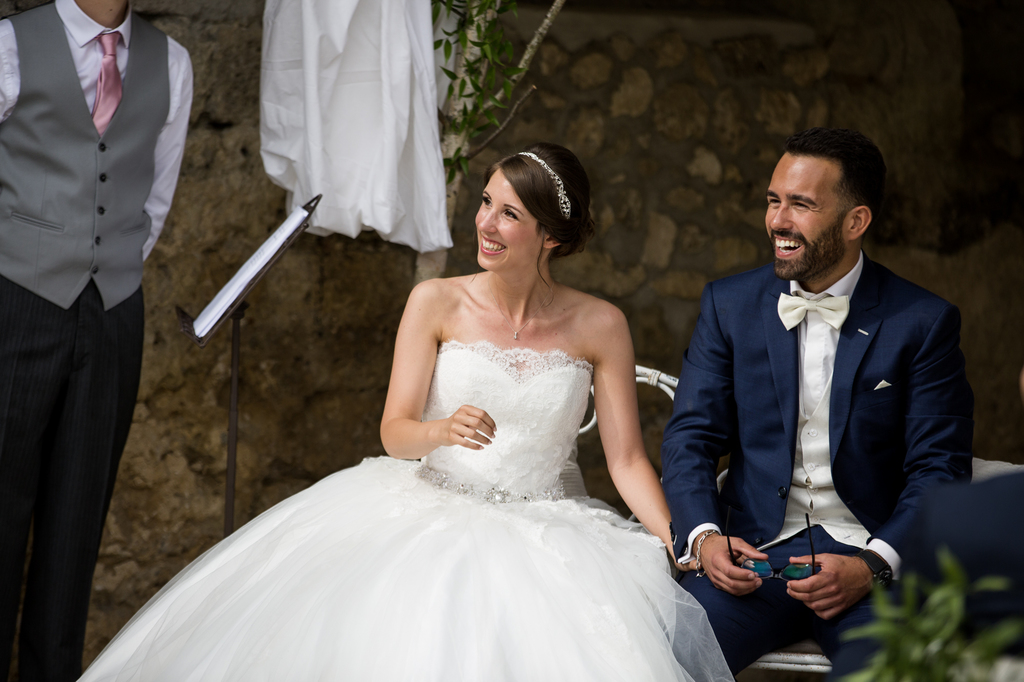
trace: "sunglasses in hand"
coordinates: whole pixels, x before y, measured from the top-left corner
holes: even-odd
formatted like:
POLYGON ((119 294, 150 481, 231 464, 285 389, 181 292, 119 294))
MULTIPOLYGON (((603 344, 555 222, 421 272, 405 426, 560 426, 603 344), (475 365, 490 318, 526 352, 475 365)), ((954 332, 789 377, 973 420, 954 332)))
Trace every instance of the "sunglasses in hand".
MULTIPOLYGON (((768 561, 747 559, 741 563, 740 567, 754 572, 761 579, 778 579, 786 581, 801 580, 809 577, 815 573, 815 554, 809 519, 809 515, 805 513, 811 552, 811 563, 789 564, 780 569, 773 568, 768 561)), ((731 507, 727 507, 727 513, 725 533, 730 557, 734 556, 729 538, 728 529, 731 512, 731 507)))

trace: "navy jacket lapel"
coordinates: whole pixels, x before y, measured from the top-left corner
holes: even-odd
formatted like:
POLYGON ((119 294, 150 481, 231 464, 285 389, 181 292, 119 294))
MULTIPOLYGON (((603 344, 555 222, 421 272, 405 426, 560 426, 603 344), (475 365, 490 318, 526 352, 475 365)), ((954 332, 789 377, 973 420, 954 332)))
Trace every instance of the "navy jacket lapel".
POLYGON ((799 340, 797 328, 787 331, 778 314, 778 302, 780 293, 789 293, 789 282, 772 276, 776 284, 767 288, 761 308, 766 343, 773 381, 782 415, 790 457, 793 458, 796 436, 799 389, 799 340))
POLYGON ((874 339, 882 320, 874 309, 879 305, 879 281, 876 268, 865 254, 862 273, 850 301, 850 312, 841 329, 833 371, 829 421, 830 457, 833 464, 847 425, 850 411, 854 380, 865 353, 874 339))

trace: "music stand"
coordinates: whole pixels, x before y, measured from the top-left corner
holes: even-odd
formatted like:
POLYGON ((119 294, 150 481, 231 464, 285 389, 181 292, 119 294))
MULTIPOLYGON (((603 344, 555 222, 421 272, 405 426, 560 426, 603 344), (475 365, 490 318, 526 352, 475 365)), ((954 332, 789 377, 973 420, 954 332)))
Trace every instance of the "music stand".
POLYGON ((240 322, 249 306, 245 299, 249 293, 309 225, 309 219, 323 195, 317 195, 303 206, 294 210, 284 222, 235 274, 197 318, 193 318, 178 305, 176 311, 181 331, 200 348, 204 348, 212 336, 229 317, 232 321, 231 385, 229 413, 229 426, 225 489, 224 538, 234 531, 234 503, 238 412, 238 385, 240 342, 240 322))

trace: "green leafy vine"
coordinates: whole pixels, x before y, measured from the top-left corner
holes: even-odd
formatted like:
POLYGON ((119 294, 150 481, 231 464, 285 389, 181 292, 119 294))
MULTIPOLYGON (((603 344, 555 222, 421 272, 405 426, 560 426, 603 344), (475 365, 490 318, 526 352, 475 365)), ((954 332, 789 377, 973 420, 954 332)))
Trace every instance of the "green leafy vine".
MULTIPOLYGON (((490 144, 512 121, 521 105, 537 89, 533 86, 510 105, 511 94, 526 73, 536 52, 566 0, 555 0, 524 50, 518 62, 513 65, 513 45, 506 37, 499 17, 508 12, 516 12, 515 0, 432 0, 434 27, 442 26, 442 37, 435 41, 435 48, 444 59, 444 73, 450 80, 444 105, 439 113, 441 149, 446 177, 446 199, 448 224, 451 229, 462 179, 468 172, 470 159, 490 144), (470 150, 470 141, 492 127, 492 133, 470 150), (504 120, 499 123, 495 109, 507 109, 504 120)), ((443 275, 446 258, 445 251, 417 255, 416 282, 443 275)))
POLYGON ((499 17, 506 12, 517 13, 515 1, 487 0, 432 0, 433 19, 436 26, 443 12, 446 18, 457 17, 454 29, 443 31, 443 37, 435 41, 435 50, 443 51, 445 66, 441 69, 449 79, 446 111, 442 112, 446 134, 457 137, 461 144, 447 151, 444 160, 448 183, 452 182, 458 170, 468 172, 469 151, 467 147, 468 140, 493 127, 501 127, 493 108, 505 108, 519 76, 528 69, 513 63, 513 45, 506 37, 499 17))

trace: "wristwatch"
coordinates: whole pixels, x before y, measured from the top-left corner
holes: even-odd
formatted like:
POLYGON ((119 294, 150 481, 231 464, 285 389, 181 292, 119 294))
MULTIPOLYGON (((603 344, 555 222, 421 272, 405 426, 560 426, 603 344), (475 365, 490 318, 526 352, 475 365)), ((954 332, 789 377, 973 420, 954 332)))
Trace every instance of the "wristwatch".
POLYGON ((875 582, 883 587, 888 587, 891 583, 893 579, 893 573, 891 568, 885 560, 874 551, 867 549, 862 549, 856 556, 865 562, 871 571, 875 582))

